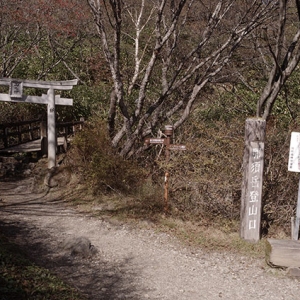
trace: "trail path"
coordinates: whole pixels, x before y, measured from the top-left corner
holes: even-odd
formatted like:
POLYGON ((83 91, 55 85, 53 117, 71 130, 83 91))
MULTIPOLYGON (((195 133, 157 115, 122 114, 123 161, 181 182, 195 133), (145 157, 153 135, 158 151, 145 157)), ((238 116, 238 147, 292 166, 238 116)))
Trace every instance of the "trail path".
POLYGON ((69 283, 77 288, 90 299, 96 300, 101 299, 129 299, 133 300, 154 299, 178 300, 251 299, 269 300, 274 299, 296 300, 300 298, 300 284, 298 280, 286 276, 284 272, 266 267, 264 261, 227 253, 207 252, 201 250, 193 251, 180 245, 175 239, 165 234, 157 233, 152 229, 140 229, 99 219, 81 213, 66 205, 59 195, 54 193, 33 193, 31 188, 33 184, 32 177, 14 182, 0 182, 0 230, 25 249, 36 262, 46 267, 69 283), (97 255, 91 258, 74 258, 62 252, 60 247, 66 238, 84 236, 90 239, 92 243, 99 251, 97 255))

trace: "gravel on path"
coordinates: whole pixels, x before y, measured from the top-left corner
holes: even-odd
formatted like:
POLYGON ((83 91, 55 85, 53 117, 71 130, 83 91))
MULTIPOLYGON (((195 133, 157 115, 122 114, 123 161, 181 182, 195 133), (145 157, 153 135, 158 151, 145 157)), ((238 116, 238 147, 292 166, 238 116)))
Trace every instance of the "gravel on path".
POLYGON ((61 199, 53 197, 53 193, 32 193, 30 178, 17 182, 0 182, 0 230, 8 236, 25 250, 35 262, 47 268, 70 284, 77 288, 90 299, 131 299, 135 300, 152 299, 178 300, 251 299, 269 300, 274 299, 296 300, 300 298, 300 286, 298 278, 289 278, 283 270, 270 268, 262 260, 225 252, 215 252, 188 248, 179 243, 175 238, 167 234, 154 232, 153 228, 146 229, 136 228, 127 225, 93 217, 79 212, 75 209, 66 205, 61 199), (87 237, 98 250, 97 255, 87 258, 71 255, 62 249, 63 242, 70 237, 87 237))

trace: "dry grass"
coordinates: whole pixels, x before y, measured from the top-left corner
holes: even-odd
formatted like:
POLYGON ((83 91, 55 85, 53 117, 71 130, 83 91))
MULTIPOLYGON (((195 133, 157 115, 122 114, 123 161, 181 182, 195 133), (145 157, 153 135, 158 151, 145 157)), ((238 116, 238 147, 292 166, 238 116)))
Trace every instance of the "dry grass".
POLYGON ((78 210, 109 221, 118 224, 125 224, 138 228, 149 229, 170 234, 178 239, 184 246, 194 248, 201 248, 210 251, 228 251, 232 253, 238 253, 255 257, 263 258, 265 254, 265 243, 264 239, 255 244, 244 241, 239 236, 239 226, 238 222, 232 221, 225 222, 224 220, 199 219, 190 217, 187 221, 186 216, 177 211, 167 214, 163 213, 163 203, 162 198, 153 198, 151 202, 132 197, 116 194, 94 196, 86 193, 82 185, 83 191, 77 190, 76 195, 72 191, 68 196, 71 205, 75 205, 78 210))

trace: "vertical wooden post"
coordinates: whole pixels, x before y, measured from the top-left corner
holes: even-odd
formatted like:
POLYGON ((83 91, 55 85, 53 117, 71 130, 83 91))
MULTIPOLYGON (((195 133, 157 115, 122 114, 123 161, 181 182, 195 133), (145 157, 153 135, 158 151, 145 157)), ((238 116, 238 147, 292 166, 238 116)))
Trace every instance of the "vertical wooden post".
POLYGON ((7 148, 8 146, 8 135, 9 131, 8 127, 5 127, 4 130, 4 135, 3 140, 4 144, 4 148, 7 148))
POLYGON ((250 118, 246 120, 245 129, 245 145, 243 161, 243 180, 242 187, 241 210, 241 216, 240 237, 248 241, 255 242, 260 240, 261 224, 262 196, 263 170, 264 164, 264 148, 265 134, 266 120, 259 118, 250 118))
POLYGON ((164 212, 167 213, 168 211, 169 204, 168 203, 168 193, 169 177, 169 172, 167 171, 165 172, 164 187, 164 212))
POLYGON ((21 134, 22 130, 22 125, 17 125, 16 128, 17 128, 18 138, 18 144, 21 144, 22 142, 22 132, 21 134))
POLYGON ((296 218, 294 219, 294 223, 292 227, 292 238, 293 240, 297 240, 299 239, 299 235, 300 217, 300 180, 299 178, 298 191, 297 205, 296 212, 296 218))
MULTIPOLYGON (((293 172, 300 172, 300 133, 298 132, 292 132, 291 134, 290 147, 289 156, 288 167, 288 171, 293 172)), ((296 217, 293 216, 291 219, 291 231, 292 239, 294 240, 298 240, 299 238, 300 213, 300 180, 299 178, 298 191, 297 204, 296 213, 296 217)))
POLYGON ((168 165, 170 157, 170 144, 172 143, 173 127, 172 125, 166 125, 165 128, 165 133, 166 137, 165 139, 166 153, 167 171, 165 172, 164 191, 164 207, 165 213, 167 213, 169 208, 169 201, 168 197, 169 181, 170 174, 168 171, 168 165))
POLYGON ((48 97, 47 114, 47 125, 48 149, 48 168, 50 169, 56 166, 56 135, 55 114, 55 98, 54 89, 50 88, 47 93, 48 97))
POLYGON ((40 131, 41 145, 41 149, 42 155, 47 155, 48 151, 47 133, 47 125, 46 121, 42 119, 40 123, 40 131))
POLYGON ((83 123, 80 123, 79 128, 79 130, 82 130, 83 127, 84 117, 80 117, 80 122, 81 122, 83 123))
POLYGON ((30 141, 33 140, 34 137, 33 134, 34 123, 29 123, 29 129, 28 127, 29 131, 29 139, 30 141))

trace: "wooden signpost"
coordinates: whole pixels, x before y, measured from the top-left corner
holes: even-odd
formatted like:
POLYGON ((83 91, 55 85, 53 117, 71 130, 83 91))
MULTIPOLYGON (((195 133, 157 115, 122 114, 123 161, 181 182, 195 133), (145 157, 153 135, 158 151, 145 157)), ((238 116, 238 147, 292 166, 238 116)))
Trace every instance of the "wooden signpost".
POLYGON ((47 104, 47 128, 48 150, 48 168, 50 169, 56 166, 56 140, 55 109, 55 105, 73 105, 73 100, 66 98, 60 98, 60 96, 55 94, 54 90, 71 90, 73 86, 77 84, 77 80, 59 81, 38 81, 17 79, 7 78, 0 78, 0 85, 9 87, 9 93, 7 94, 0 93, 0 101, 27 103, 47 104), (42 94, 42 96, 31 96, 23 94, 23 89, 26 88, 31 88, 48 89, 47 94, 42 94))
POLYGON ((263 169, 264 165, 264 151, 265 129, 266 124, 265 120, 258 118, 250 118, 246 120, 245 129, 245 146, 243 166, 244 170, 241 205, 241 219, 240 234, 241 238, 251 242, 256 242, 260 240, 261 224, 262 196, 263 169))
MULTIPOLYGON (((288 171, 295 172, 300 172, 300 133, 298 132, 292 132, 291 134, 290 149, 289 154, 288 171)), ((299 179, 298 196, 297 201, 296 218, 292 217, 291 221, 292 225, 291 227, 292 229, 292 239, 294 240, 298 240, 299 236, 300 216, 300 181, 299 179)))
MULTIPOLYGON (((164 135, 165 133, 165 138, 149 138, 145 140, 145 144, 147 145, 152 144, 161 144, 166 146, 165 151, 166 158, 166 162, 168 163, 170 158, 170 151, 173 150, 177 151, 179 150, 183 151, 186 150, 186 145, 172 144, 173 130, 173 126, 171 125, 166 125, 165 128, 164 135)), ((167 203, 169 202, 168 197, 168 189, 170 173, 167 171, 165 172, 164 185, 164 210, 167 214, 169 204, 167 203)))

